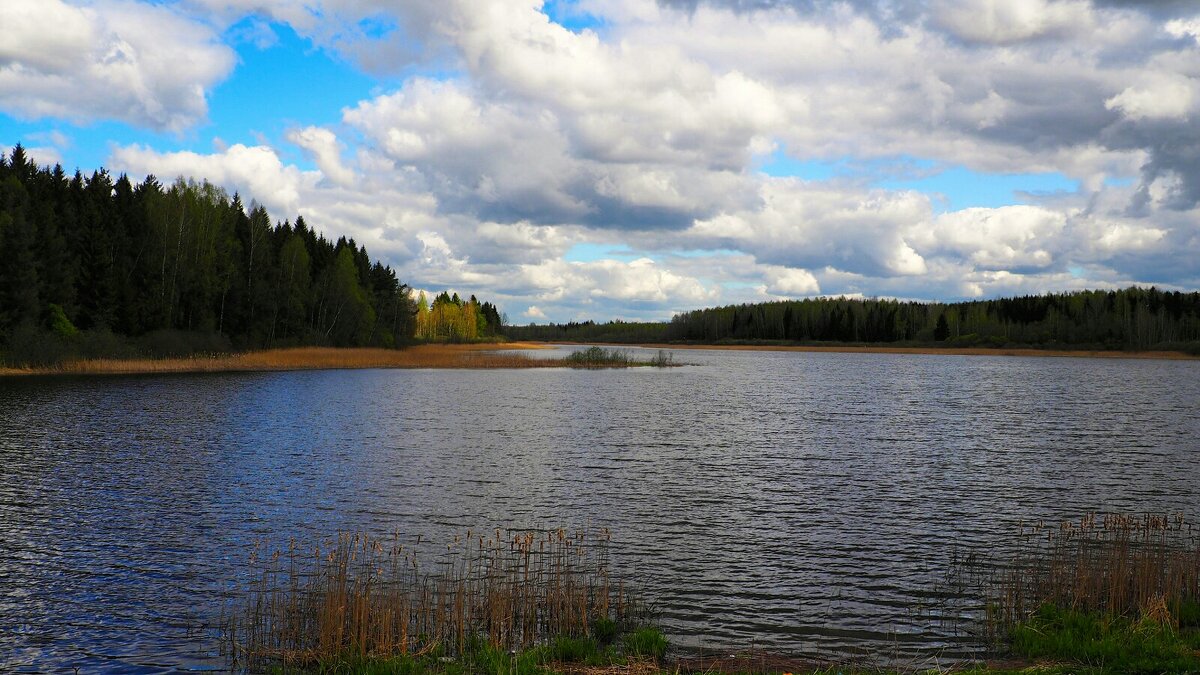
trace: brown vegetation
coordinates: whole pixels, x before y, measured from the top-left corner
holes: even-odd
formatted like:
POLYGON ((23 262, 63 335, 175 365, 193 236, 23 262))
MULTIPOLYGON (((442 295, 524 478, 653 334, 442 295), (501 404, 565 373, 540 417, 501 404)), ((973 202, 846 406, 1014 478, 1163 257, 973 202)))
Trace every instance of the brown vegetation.
POLYGON ((1094 612, 1129 618, 1152 617, 1171 624, 1180 612, 1200 601, 1200 532, 1195 531, 1182 514, 1129 516, 1117 514, 1088 515, 1078 521, 1048 527, 1041 523, 1021 528, 1021 542, 1014 556, 988 574, 988 626, 997 635, 1001 635, 1045 605, 1081 612, 1094 612))
POLYGON ((276 554, 259 563, 256 554, 251 562, 261 568, 246 597, 232 610, 225 629, 226 643, 236 664, 254 669, 269 665, 302 666, 348 659, 378 659, 435 654, 461 654, 481 641, 495 650, 523 650, 553 637, 586 635, 599 621, 622 626, 632 622, 637 608, 621 582, 610 577, 608 548, 612 539, 607 529, 573 533, 560 529, 543 532, 505 533, 498 529, 490 533, 469 532, 456 537, 432 563, 417 555, 422 542, 401 543, 399 535, 380 540, 361 535, 340 535, 336 542, 307 554, 293 546, 287 555, 276 554))
POLYGON ((480 369, 560 367, 564 365, 561 360, 537 359, 511 351, 523 349, 542 349, 546 346, 521 343, 499 344, 436 344, 420 345, 404 349, 310 347, 268 350, 235 354, 159 359, 100 359, 66 362, 57 366, 25 369, 0 368, 0 375, 177 373, 360 368, 463 368, 480 369))

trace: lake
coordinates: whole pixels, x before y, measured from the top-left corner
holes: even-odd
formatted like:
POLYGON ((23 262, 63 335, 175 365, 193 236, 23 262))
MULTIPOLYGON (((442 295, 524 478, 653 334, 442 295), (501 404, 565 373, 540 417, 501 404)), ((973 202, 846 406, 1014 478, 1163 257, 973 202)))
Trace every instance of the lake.
POLYGON ((956 554, 1001 546, 1018 520, 1076 518, 1090 510, 1196 512, 1200 485, 1200 361, 1177 361, 687 350, 675 353, 683 368, 586 371, 557 369, 488 371, 384 370, 0 380, 0 669, 147 672, 223 668, 213 627, 256 542, 316 541, 341 531, 400 532, 442 542, 468 529, 606 526, 614 531, 614 564, 637 579, 673 644, 683 649, 755 647, 794 656, 947 659, 976 654, 978 641, 952 619, 943 582, 956 554))

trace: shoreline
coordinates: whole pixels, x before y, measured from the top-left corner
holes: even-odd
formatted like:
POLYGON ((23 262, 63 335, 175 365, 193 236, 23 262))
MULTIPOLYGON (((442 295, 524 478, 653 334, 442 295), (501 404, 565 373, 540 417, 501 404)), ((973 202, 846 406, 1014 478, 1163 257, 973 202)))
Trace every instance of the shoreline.
POLYGON ((1017 348, 957 347, 887 346, 833 345, 734 344, 718 344, 710 345, 690 343, 679 344, 667 343, 623 343, 556 341, 541 344, 576 346, 581 345, 600 345, 612 347, 634 347, 652 349, 681 350, 768 351, 824 353, 846 353, 975 356, 1053 357, 1060 358, 1093 358, 1157 360, 1200 360, 1200 356, 1174 351, 1130 351, 1017 348))
POLYGON ((504 343, 424 344, 399 349, 367 348, 303 347, 262 350, 232 354, 156 359, 93 359, 67 362, 51 367, 25 368, 0 367, 0 377, 74 375, 115 375, 204 373, 386 368, 405 369, 431 368, 442 369, 482 369, 563 367, 557 360, 544 360, 518 354, 504 354, 504 351, 550 349, 544 344, 521 342, 504 343))
POLYGON ((539 359, 503 352, 552 349, 554 345, 576 346, 585 345, 672 350, 765 351, 815 353, 850 353, 873 354, 1063 358, 1094 358, 1148 360, 1200 360, 1200 356, 1180 352, 1158 351, 1124 351, 1010 348, 832 345, 734 344, 713 345, 658 343, 577 342, 569 341, 543 342, 522 341, 503 343, 420 344, 401 349, 369 348, 303 347, 262 350, 232 354, 155 359, 93 359, 67 362, 56 366, 29 368, 0 367, 0 378, 37 376, 171 374, 385 368, 396 369, 508 369, 564 367, 560 359, 539 359))

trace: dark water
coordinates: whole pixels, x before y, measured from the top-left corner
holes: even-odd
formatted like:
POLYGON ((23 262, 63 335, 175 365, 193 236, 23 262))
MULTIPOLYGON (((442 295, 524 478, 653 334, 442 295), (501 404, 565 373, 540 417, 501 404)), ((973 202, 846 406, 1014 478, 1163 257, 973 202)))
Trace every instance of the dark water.
POLYGON ((469 528, 607 525, 616 533, 618 562, 643 581, 674 644, 685 646, 751 645, 794 655, 906 655, 917 659, 970 654, 974 640, 936 617, 939 585, 956 550, 990 547, 1019 519, 1076 517, 1088 510, 1182 510, 1195 517, 1200 493, 1200 362, 688 351, 676 355, 688 368, 605 371, 344 371, 78 379, 0 380, 0 670, 147 671, 222 667, 212 625, 256 538, 313 540, 344 530, 399 531, 444 539, 469 528))

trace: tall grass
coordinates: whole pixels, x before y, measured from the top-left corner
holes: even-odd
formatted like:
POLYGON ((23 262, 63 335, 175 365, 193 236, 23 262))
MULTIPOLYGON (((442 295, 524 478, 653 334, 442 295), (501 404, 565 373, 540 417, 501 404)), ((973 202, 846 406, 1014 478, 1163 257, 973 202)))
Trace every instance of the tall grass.
POLYGON ((535 358, 515 350, 541 347, 518 344, 465 343, 461 344, 422 344, 401 349, 304 347, 266 350, 233 354, 223 353, 206 353, 183 357, 155 359, 133 358, 95 358, 63 361, 55 364, 35 367, 0 369, 0 375, 39 374, 115 374, 260 371, 351 368, 503 369, 572 367, 577 368, 616 368, 649 365, 664 367, 674 365, 671 353, 663 351, 649 361, 638 361, 622 351, 595 347, 560 358, 535 358))
POLYGON ((562 364, 574 368, 615 368, 639 366, 670 367, 674 365, 673 355, 665 350, 659 350, 655 356, 648 360, 641 360, 633 358, 628 351, 619 349, 608 349, 598 346, 592 346, 585 349, 574 351, 562 360, 562 364))
POLYGON ((429 564, 422 562, 417 546, 402 544, 398 535, 385 540, 345 533, 325 548, 303 555, 294 544, 286 555, 276 554, 259 563, 255 579, 243 601, 233 607, 226 624, 225 643, 236 666, 253 669, 275 666, 296 667, 345 660, 380 659, 437 654, 456 655, 482 643, 489 649, 520 651, 558 638, 579 637, 634 625, 644 609, 610 572, 610 534, 607 530, 570 532, 561 529, 543 532, 468 534, 457 538, 429 564))
POLYGON ((1076 522, 1065 522, 1049 528, 1042 523, 1020 527, 1019 544, 1011 559, 990 571, 986 620, 992 640, 1008 638, 1012 630, 1047 605, 1061 609, 1178 627, 1180 616, 1193 612, 1200 601, 1200 533, 1180 514, 1131 516, 1118 514, 1088 515, 1076 522))

